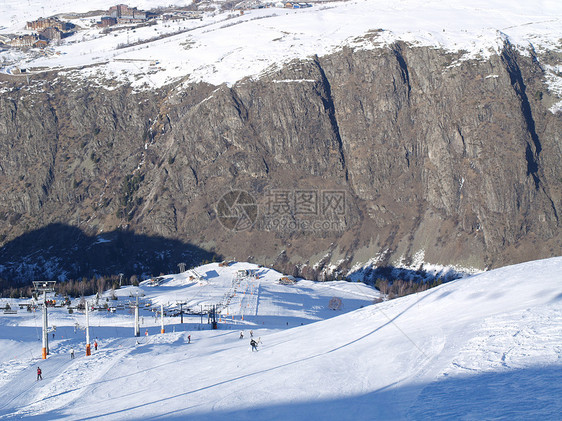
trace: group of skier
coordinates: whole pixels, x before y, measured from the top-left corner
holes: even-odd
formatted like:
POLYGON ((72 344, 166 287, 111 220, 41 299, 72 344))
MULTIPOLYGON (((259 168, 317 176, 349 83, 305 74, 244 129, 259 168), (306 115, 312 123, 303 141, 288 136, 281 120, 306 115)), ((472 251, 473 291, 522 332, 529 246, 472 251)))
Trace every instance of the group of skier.
MULTIPOLYGON (((252 351, 258 351, 258 344, 262 343, 260 338, 256 341, 253 337, 253 332, 254 331, 250 330, 250 344, 252 351)), ((37 381, 42 380, 42 370, 37 366, 37 381)), ((71 359, 75 359, 75 353, 74 348, 70 348, 70 355, 71 359)), ((98 345, 97 341, 94 341, 94 350, 97 351, 98 345)), ((240 339, 244 339, 244 333, 242 330, 240 333, 240 339)), ((191 343, 191 335, 188 335, 188 343, 191 343)), ((138 340, 136 344, 139 344, 138 340)))
MULTIPOLYGON (((251 340, 250 341, 250 345, 253 353, 253 351, 257 351, 256 352, 258 351, 257 345, 262 343, 260 338, 258 338, 257 342, 253 337, 253 332, 254 331, 250 330, 250 336, 251 340)), ((239 339, 243 339, 244 337, 244 333, 242 330, 240 333, 239 339)))
MULTIPOLYGON (((42 380, 42 371, 40 367, 37 367, 37 381, 42 380)), ((70 352, 70 358, 73 359, 75 358, 75 351, 73 347, 71 347, 70 352)), ((97 341, 98 340, 94 341, 94 349, 96 352, 98 348, 98 344, 97 341)))

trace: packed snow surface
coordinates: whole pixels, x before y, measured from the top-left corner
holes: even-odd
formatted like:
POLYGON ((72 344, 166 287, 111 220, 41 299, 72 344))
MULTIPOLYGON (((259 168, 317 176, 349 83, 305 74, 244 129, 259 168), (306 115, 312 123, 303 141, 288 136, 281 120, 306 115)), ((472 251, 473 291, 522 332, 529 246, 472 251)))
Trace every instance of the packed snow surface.
MULTIPOLYGON (((0 34, 25 33, 25 23, 41 16, 99 11, 99 16, 78 17, 70 20, 81 28, 76 34, 63 40, 60 46, 50 47, 44 53, 27 55, 13 50, 2 53, 0 58, 4 63, 3 71, 10 73, 17 67, 33 72, 42 69, 66 69, 90 66, 74 73, 81 77, 95 78, 108 85, 113 81, 129 82, 138 88, 154 88, 186 78, 187 82, 205 81, 214 84, 233 83, 247 76, 259 77, 263 72, 297 58, 303 59, 315 55, 322 56, 346 46, 357 48, 377 48, 399 40, 463 53, 465 58, 485 58, 496 51, 508 40, 524 49, 532 48, 536 51, 548 49, 560 51, 562 35, 562 1, 491 0, 454 0, 445 2, 421 0, 364 0, 341 2, 314 2, 313 7, 297 9, 282 8, 279 2, 276 7, 248 10, 243 15, 237 10, 220 11, 219 2, 209 2, 202 18, 176 22, 159 20, 154 26, 118 30, 105 34, 94 24, 115 1, 107 0, 94 0, 86 2, 71 2, 67 0, 37 1, 4 0, 0 5, 0 34)), ((171 5, 168 1, 140 0, 128 4, 144 10, 171 5)), ((190 1, 180 0, 172 3, 178 6, 190 5, 190 1)))
MULTIPOLYGON (((84 354, 84 313, 50 308, 49 321, 56 329, 47 361, 39 359, 40 314, 20 310, 17 314, 0 314, 0 419, 88 419, 293 420, 453 419, 559 419, 562 407, 562 256, 503 268, 454 281, 418 294, 371 305, 378 292, 361 283, 296 281, 280 283, 281 273, 242 262, 223 267, 215 264, 115 291, 120 299, 98 302, 118 306, 141 296, 141 338, 133 338, 133 318, 131 310, 90 312, 91 335, 100 345, 88 358, 84 354), (179 301, 191 309, 218 303, 218 330, 211 330, 205 315, 189 314, 181 325, 179 316, 165 317, 165 333, 160 333, 160 321, 149 309, 163 307, 170 313, 179 301), (250 331, 260 343, 255 353, 249 347, 250 331), (36 381, 36 366, 43 369, 43 380, 36 381), (69 357, 71 346, 78 352, 75 359, 69 357)), ((15 308, 20 300, 3 300, 15 308)))

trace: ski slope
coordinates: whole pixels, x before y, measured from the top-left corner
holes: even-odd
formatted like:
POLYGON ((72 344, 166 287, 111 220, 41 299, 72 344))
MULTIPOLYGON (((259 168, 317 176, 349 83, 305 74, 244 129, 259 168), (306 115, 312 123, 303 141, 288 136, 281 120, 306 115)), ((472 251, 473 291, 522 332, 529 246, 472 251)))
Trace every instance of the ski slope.
POLYGON ((145 294, 141 301, 169 306, 180 297, 191 308, 242 295, 241 300, 230 299, 228 318, 223 306, 218 330, 213 330, 197 315, 187 316, 182 326, 177 317, 166 317, 166 333, 160 334, 159 323, 145 307, 141 315, 144 320, 138 345, 132 334, 132 314, 92 312, 92 338, 98 337, 99 349, 87 358, 83 352, 84 332, 72 323, 84 315, 71 315, 57 309, 51 311, 50 322, 58 324, 48 360, 38 360, 39 346, 33 314, 0 315, 0 419, 115 419, 266 420, 479 419, 558 419, 562 409, 562 257, 501 268, 445 284, 425 292, 374 305, 368 305, 378 294, 367 286, 356 283, 315 283, 303 280, 291 285, 278 284, 279 273, 242 262, 225 268, 213 264, 195 269, 201 277, 190 279, 192 272, 166 276, 160 285, 122 288, 119 303, 130 299, 131 292, 145 294), (262 340, 257 353, 249 350, 249 330, 262 340), (260 277, 237 278, 239 269, 257 269, 260 277), (333 296, 341 297, 343 309, 329 310, 328 303, 333 296), (35 381, 36 365, 42 366, 44 381, 35 381), (75 360, 69 359, 70 346, 79 351, 75 360))

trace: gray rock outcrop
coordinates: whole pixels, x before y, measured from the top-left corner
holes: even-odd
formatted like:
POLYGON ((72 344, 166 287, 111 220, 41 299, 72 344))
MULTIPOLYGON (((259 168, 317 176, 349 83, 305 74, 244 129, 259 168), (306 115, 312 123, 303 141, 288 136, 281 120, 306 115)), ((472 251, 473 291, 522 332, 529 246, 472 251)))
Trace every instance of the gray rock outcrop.
MULTIPOLYGON (((0 97, 0 235, 4 246, 31 230, 58 223, 76 227, 91 236, 118 229, 186 242, 229 258, 254 261, 296 273, 335 265, 344 270, 379 254, 381 264, 410 260, 422 249, 428 262, 487 268, 561 254, 562 242, 560 215, 562 207, 562 115, 547 111, 553 100, 548 91, 540 58, 523 56, 507 44, 501 53, 483 61, 462 61, 460 55, 398 43, 389 48, 374 50, 344 49, 328 56, 293 62, 258 79, 244 79, 231 87, 202 84, 181 85, 139 93, 122 86, 112 91, 48 74, 32 77, 29 84, 8 79, 1 85, 10 89, 0 97), (224 194, 233 190, 246 191, 256 200, 259 212, 250 230, 225 229, 215 207, 224 194)), ((19 257, 0 253, 3 267, 19 257)), ((246 208, 240 204, 231 210, 240 216, 246 208)))

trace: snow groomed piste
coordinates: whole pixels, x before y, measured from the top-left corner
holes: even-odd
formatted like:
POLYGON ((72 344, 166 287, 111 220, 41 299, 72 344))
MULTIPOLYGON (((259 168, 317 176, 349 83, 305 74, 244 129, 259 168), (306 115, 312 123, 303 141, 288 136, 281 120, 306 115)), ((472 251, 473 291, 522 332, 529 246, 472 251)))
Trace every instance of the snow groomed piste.
MULTIPOLYGON (((40 314, 19 310, 17 314, 0 314, 0 417, 7 419, 194 419, 217 420, 275 419, 280 420, 329 419, 493 419, 507 417, 514 419, 556 419, 562 411, 562 363, 562 257, 503 268, 445 284, 425 292, 373 305, 377 292, 364 284, 340 282, 315 283, 310 281, 280 282, 281 273, 241 262, 222 267, 214 263, 180 274, 164 276, 156 286, 147 282, 117 291, 116 312, 98 310, 90 313, 90 335, 99 345, 89 358, 84 355, 84 314, 60 308, 49 309, 49 323, 57 329, 50 333, 50 354, 46 360, 40 359, 40 314), (140 294, 141 336, 133 336, 133 314, 127 304, 140 294), (217 305, 218 328, 214 331, 196 307, 217 305), (160 319, 149 309, 163 305, 170 316, 165 319, 165 334, 160 334, 160 319), (188 312, 182 325, 175 304, 179 301, 188 312), (250 350, 250 330, 259 342, 257 353, 250 350), (341 300, 341 308, 334 310, 330 304, 334 296, 341 300), (36 381, 36 367, 42 368, 43 380, 36 381), (76 358, 71 360, 70 349, 76 349, 76 358)), ((10 300, 12 308, 17 308, 17 300, 10 300)))

